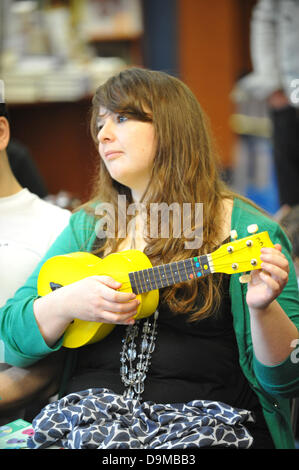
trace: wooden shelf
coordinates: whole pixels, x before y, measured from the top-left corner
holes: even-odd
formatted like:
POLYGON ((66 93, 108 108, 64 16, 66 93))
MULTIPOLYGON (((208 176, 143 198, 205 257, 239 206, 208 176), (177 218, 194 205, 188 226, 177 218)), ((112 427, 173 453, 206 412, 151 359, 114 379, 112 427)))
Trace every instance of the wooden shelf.
POLYGON ((78 101, 68 102, 42 102, 14 104, 9 106, 9 111, 11 126, 11 137, 19 141, 28 148, 41 174, 49 192, 54 195, 61 191, 66 191, 83 201, 87 199, 90 193, 91 183, 94 173, 94 168, 98 155, 90 133, 89 127, 91 103, 91 98, 87 97, 78 101))
POLYGON ((118 56, 124 59, 129 64, 133 64, 142 66, 144 62, 143 53, 143 46, 144 34, 142 33, 134 35, 120 34, 99 34, 101 33, 92 35, 88 39, 88 43, 95 48, 96 55, 105 57, 118 56))
POLYGON ((88 42, 116 42, 120 41, 127 42, 138 41, 142 39, 143 35, 143 33, 133 34, 135 35, 123 34, 108 34, 94 33, 96 34, 91 34, 87 39, 88 42))

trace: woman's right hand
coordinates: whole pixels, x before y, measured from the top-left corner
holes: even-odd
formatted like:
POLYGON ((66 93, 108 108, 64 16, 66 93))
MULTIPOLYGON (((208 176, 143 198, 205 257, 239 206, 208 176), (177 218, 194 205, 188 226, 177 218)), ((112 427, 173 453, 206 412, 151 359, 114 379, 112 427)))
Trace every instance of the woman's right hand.
POLYGON ((91 276, 66 286, 62 289, 56 290, 55 293, 60 291, 63 304, 63 314, 71 321, 75 318, 88 321, 111 323, 118 323, 122 324, 137 313, 137 307, 140 302, 136 299, 136 295, 132 293, 120 292, 117 289, 121 288, 121 284, 108 276, 91 276))
POLYGON ((136 314, 139 301, 134 293, 122 292, 116 290, 121 287, 121 283, 108 276, 91 276, 60 288, 43 297, 38 298, 34 303, 34 313, 40 330, 46 342, 49 346, 53 345, 61 336, 71 321, 76 318, 81 320, 117 324, 124 324, 133 323, 132 317, 136 314))

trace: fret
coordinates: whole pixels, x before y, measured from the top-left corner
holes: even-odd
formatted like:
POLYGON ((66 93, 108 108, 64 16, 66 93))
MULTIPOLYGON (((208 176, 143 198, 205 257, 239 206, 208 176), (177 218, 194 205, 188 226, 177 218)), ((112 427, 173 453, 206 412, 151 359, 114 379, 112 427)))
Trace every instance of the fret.
POLYGON ((181 279, 179 273, 178 266, 177 262, 173 262, 169 264, 172 275, 172 276, 175 282, 176 283, 180 282, 181 279))
POLYGON ((156 281, 158 278, 159 288, 167 286, 166 285, 166 281, 165 276, 162 272, 162 276, 158 266, 155 266, 153 269, 154 275, 155 273, 156 281))
POLYGON ((139 292, 142 293, 143 291, 143 287, 141 275, 141 271, 136 271, 136 276, 138 280, 138 284, 139 292))
POLYGON ((142 286, 142 292, 145 292, 149 289, 146 289, 146 285, 147 285, 146 281, 145 272, 147 270, 143 270, 139 271, 140 273, 141 282, 142 286))
POLYGON ((194 272, 195 277, 201 277, 203 274, 203 270, 201 264, 201 257, 194 257, 192 260, 194 272))
POLYGON ((180 282, 182 282, 188 280, 188 276, 185 265, 185 260, 182 260, 177 262, 179 275, 180 275, 180 282))
POLYGON ((136 286, 139 294, 140 291, 141 293, 141 286, 137 270, 135 273, 134 271, 134 277, 136 286))
POLYGON ((130 274, 129 272, 129 276, 131 287, 132 287, 132 291, 134 294, 138 294, 139 293, 138 291, 138 287, 136 286, 135 277, 135 272, 131 272, 130 274))
POLYGON ((175 282, 174 278, 173 278, 170 266, 170 264, 165 264, 167 265, 163 265, 165 273, 166 273, 167 283, 168 286, 174 284, 175 282))
POLYGON ((186 276, 185 279, 188 280, 189 278, 186 264, 186 260, 183 260, 182 262, 184 267, 185 275, 186 276))
POLYGON ((154 275, 153 268, 149 268, 148 270, 149 274, 149 276, 153 289, 157 289, 158 288, 156 279, 154 275))
POLYGON ((203 255, 201 256, 200 257, 200 261, 202 269, 202 274, 205 275, 210 274, 211 272, 210 266, 209 264, 208 255, 203 255))
POLYGON ((146 287, 146 291, 153 290, 154 290, 154 287, 153 287, 149 273, 150 269, 146 269, 143 271, 144 275, 145 283, 146 287))
POLYGON ((176 270, 178 274, 179 282, 183 281, 182 280, 181 274, 180 273, 180 269, 179 262, 175 262, 176 266, 176 270))
POLYGON ((185 261, 185 266, 187 274, 187 280, 193 279, 195 273, 193 265, 193 259, 191 258, 186 260, 185 261))
POLYGON ((157 288, 159 289, 161 285, 161 282, 159 277, 158 277, 156 272, 155 271, 155 267, 153 267, 152 270, 152 275, 155 280, 156 285, 156 289, 157 288))
POLYGON ((177 274, 178 282, 186 281, 185 280, 185 270, 183 264, 182 266, 182 261, 175 261, 177 274))
POLYGON ((131 281, 131 285, 132 289, 135 294, 139 294, 141 291, 141 286, 138 277, 137 271, 135 272, 129 273, 129 277, 131 281))
POLYGON ((195 276, 196 278, 196 273, 195 273, 192 261, 192 259, 190 258, 185 261, 185 262, 188 274, 188 279, 194 279, 195 276))
POLYGON ((167 265, 160 265, 159 267, 158 265, 159 272, 163 274, 161 275, 163 280, 164 284, 163 286, 165 287, 169 286, 169 281, 167 275, 166 269, 165 266, 167 265))

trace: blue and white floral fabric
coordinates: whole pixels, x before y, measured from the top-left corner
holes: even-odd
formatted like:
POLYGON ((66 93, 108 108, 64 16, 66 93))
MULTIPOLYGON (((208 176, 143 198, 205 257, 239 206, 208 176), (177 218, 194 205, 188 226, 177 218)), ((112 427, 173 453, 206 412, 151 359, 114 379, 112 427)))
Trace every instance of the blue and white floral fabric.
POLYGON ((28 448, 43 448, 55 444, 71 449, 151 449, 224 447, 239 448, 250 448, 254 440, 245 427, 246 422, 253 422, 254 419, 250 411, 235 408, 219 402, 203 400, 195 400, 185 404, 158 404, 124 398, 103 387, 70 394, 61 399, 46 406, 35 418, 33 422, 34 435, 28 439, 28 448))

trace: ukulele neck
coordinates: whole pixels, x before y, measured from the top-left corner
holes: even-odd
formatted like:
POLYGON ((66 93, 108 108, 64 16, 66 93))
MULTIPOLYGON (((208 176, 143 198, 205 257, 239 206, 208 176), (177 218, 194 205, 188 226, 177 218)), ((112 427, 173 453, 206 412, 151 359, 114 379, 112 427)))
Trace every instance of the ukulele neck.
POLYGON ((136 295, 176 284, 190 280, 199 278, 214 272, 210 255, 202 255, 202 256, 190 258, 188 259, 169 263, 142 270, 135 271, 129 273, 129 277, 133 291, 136 295))

